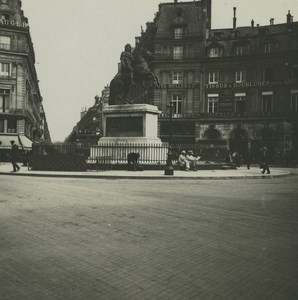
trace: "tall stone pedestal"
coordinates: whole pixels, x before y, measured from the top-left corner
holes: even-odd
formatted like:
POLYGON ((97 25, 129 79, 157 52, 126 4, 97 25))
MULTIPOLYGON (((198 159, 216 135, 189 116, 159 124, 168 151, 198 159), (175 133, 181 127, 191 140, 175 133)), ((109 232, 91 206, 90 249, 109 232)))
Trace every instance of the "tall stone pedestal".
POLYGON ((156 106, 145 104, 127 104, 123 105, 113 105, 105 107, 103 111, 103 138, 99 139, 99 144, 106 143, 143 143, 150 144, 161 143, 160 139, 157 137, 158 127, 158 116, 159 112, 156 106))
POLYGON ((105 107, 103 111, 103 136, 99 141, 97 146, 91 147, 90 157, 111 157, 113 163, 127 163, 127 154, 134 152, 140 154, 140 161, 144 164, 161 164, 167 160, 167 148, 163 147, 161 140, 157 137, 158 129, 158 116, 159 112, 156 106, 145 104, 126 104, 124 105, 113 105, 105 107))

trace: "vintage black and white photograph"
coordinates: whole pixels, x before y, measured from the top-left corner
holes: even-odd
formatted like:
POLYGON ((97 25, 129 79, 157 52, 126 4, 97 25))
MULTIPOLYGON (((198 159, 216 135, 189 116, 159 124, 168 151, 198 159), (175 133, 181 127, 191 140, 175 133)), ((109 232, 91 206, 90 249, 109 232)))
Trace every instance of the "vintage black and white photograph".
POLYGON ((298 300, 298 5, 297 0, 163 0, 0 0, 0 300, 298 300))

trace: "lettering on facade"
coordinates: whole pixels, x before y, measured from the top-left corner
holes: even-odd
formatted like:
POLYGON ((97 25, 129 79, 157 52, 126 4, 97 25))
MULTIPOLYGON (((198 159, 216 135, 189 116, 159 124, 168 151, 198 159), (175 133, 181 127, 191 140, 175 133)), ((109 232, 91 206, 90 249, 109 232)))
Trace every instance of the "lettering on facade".
POLYGON ((199 84, 197 83, 191 83, 189 84, 162 84, 161 83, 160 88, 171 88, 175 89, 176 87, 176 89, 183 88, 195 88, 199 87, 199 84))
POLYGON ((205 87, 207 89, 224 89, 239 88, 258 87, 278 86, 284 85, 288 85, 297 83, 297 80, 293 79, 289 80, 272 81, 261 81, 236 83, 224 83, 210 84, 206 84, 205 87))
POLYGON ((25 28, 29 27, 29 24, 25 22, 17 21, 12 20, 0 19, 0 25, 12 26, 17 27, 21 27, 25 28))

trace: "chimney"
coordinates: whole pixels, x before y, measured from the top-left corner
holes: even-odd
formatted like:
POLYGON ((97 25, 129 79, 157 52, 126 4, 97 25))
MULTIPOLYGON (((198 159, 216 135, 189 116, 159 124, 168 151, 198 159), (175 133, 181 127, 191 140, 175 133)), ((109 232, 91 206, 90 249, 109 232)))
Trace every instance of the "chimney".
POLYGON ((270 25, 274 25, 274 18, 271 18, 270 21, 270 25))
POLYGON ((252 18, 251 23, 251 27, 254 28, 254 20, 252 18))
POLYGON ((287 24, 292 23, 293 22, 293 18, 290 12, 290 10, 288 10, 287 19, 287 24))
POLYGON ((233 23, 233 29, 236 29, 236 19, 237 21, 236 14, 236 7, 233 7, 234 12, 233 23))

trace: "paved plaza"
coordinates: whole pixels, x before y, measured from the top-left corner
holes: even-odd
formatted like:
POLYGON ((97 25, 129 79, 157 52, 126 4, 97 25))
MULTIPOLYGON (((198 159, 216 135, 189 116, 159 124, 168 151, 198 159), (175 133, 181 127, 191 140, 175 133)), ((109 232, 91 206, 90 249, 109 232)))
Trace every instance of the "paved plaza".
POLYGON ((298 217, 298 172, 291 169, 292 176, 257 178, 243 178, 225 180, 209 179, 144 180, 100 178, 55 178, 0 175, 0 300, 64 299, 153 299, 261 299, 298 299, 298 217))

